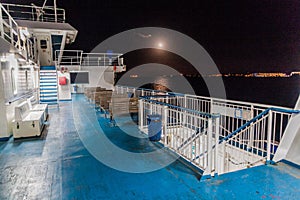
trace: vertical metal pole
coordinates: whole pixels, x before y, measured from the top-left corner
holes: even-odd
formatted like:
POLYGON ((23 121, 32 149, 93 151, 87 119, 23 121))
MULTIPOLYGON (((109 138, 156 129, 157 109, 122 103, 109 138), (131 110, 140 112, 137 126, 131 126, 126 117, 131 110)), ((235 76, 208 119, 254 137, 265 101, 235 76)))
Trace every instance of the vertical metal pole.
POLYGON ((217 173, 219 173, 220 163, 222 162, 220 162, 222 158, 219 155, 219 131, 220 127, 219 126, 220 122, 220 118, 219 116, 215 118, 215 168, 217 173))
POLYGON ((219 161, 218 165, 218 169, 217 170, 218 174, 221 174, 225 172, 225 160, 226 154, 225 150, 226 152, 225 144, 226 146, 226 141, 223 141, 222 143, 218 145, 218 149, 222 149, 220 151, 221 154, 218 154, 218 151, 217 153, 219 161))
POLYGON ((3 23, 2 10, 3 8, 1 4, 0 7, 0 33, 2 38, 4 38, 4 30, 3 23))
POLYGON ((164 140, 164 144, 167 145, 168 145, 167 134, 167 130, 168 114, 168 108, 169 107, 165 106, 163 108, 163 128, 164 140))
POLYGON ((144 121, 143 123, 144 116, 142 115, 144 115, 143 100, 141 99, 139 99, 139 128, 142 129, 143 125, 144 121))
POLYGON ((13 33, 12 20, 11 16, 10 18, 9 16, 9 23, 10 35, 11 39, 10 37, 11 41, 11 43, 14 47, 13 39, 14 41, 13 33))
POLYGON ((207 173, 211 174, 212 172, 212 118, 208 118, 208 136, 207 134, 208 140, 207 155, 208 160, 207 161, 207 173))
POLYGON ((65 10, 63 10, 63 22, 65 22, 65 17, 66 19, 65 14, 65 10))
POLYGON ((213 98, 211 98, 210 101, 210 114, 212 114, 213 102, 213 98))
POLYGON ((56 0, 54 0, 54 9, 55 19, 56 24, 57 22, 57 7, 56 0))
POLYGON ((270 161, 271 157, 271 146, 272 128, 273 114, 273 113, 270 109, 268 116, 268 128, 267 135, 268 133, 267 138, 267 162, 270 161))
MULTIPOLYGON (((253 145, 254 139, 254 133, 253 124, 250 125, 250 130, 249 143, 247 148, 249 149, 247 150, 251 150, 253 145)), ((255 106, 251 105, 251 117, 249 118, 253 119, 254 115, 254 107, 255 106)))

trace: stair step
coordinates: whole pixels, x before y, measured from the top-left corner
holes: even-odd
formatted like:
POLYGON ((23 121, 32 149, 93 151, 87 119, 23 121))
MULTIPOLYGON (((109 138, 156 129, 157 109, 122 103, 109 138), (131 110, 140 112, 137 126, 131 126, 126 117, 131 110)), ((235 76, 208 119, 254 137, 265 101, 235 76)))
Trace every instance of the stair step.
POLYGON ((44 87, 48 86, 46 87, 51 86, 57 86, 57 83, 55 82, 51 83, 50 81, 50 83, 46 82, 47 83, 42 82, 44 83, 40 83, 40 87, 44 87))
POLYGON ((40 94, 40 97, 56 97, 57 99, 57 93, 50 93, 46 94, 40 94))
POLYGON ((53 78, 56 78, 56 74, 52 73, 40 73, 40 78, 47 77, 51 78, 49 77, 53 78))
POLYGON ((53 105, 57 105, 59 103, 57 102, 44 102, 40 101, 40 104, 44 104, 53 105))
POLYGON ((55 78, 40 78, 40 82, 44 82, 42 83, 46 82, 50 82, 48 83, 53 82, 57 82, 57 79, 55 78))
POLYGON ((58 104, 58 91, 57 74, 56 67, 54 66, 44 66, 40 67, 40 93, 40 103, 43 104, 47 104, 51 105, 58 104))
POLYGON ((55 104, 59 103, 58 102, 57 100, 40 100, 40 103, 55 104))
POLYGON ((40 90, 40 93, 41 95, 46 94, 57 94, 57 90, 49 90, 43 89, 45 90, 40 90))
POLYGON ((44 92, 48 91, 53 93, 56 92, 57 92, 57 88, 55 87, 42 87, 41 89, 40 87, 40 92, 44 92))
POLYGON ((40 66, 40 70, 44 70, 42 71, 47 70, 56 70, 56 67, 54 66, 40 66))
POLYGON ((45 101, 57 101, 57 96, 55 97, 44 97, 42 96, 41 95, 40 100, 45 101))

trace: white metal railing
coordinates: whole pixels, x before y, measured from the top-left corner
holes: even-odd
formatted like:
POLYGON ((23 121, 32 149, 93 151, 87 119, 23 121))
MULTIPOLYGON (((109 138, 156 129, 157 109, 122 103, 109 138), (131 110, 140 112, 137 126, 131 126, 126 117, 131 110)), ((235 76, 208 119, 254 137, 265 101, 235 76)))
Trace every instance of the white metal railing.
POLYGON ((52 6, 47 6, 43 7, 37 6, 33 4, 32 5, 28 5, 8 4, 4 3, 3 5, 10 15, 14 18, 20 20, 29 20, 33 21, 50 22, 64 23, 65 21, 65 10, 61 8, 55 8, 52 6))
POLYGON ((81 65, 82 60, 82 56, 83 52, 82 50, 56 50, 55 53, 55 65, 59 67, 60 65, 65 66, 65 65, 69 66, 78 65, 76 66, 81 65))
POLYGON ((268 122, 269 115, 265 115, 254 123, 244 129, 232 137, 227 140, 225 140, 221 143, 220 148, 219 154, 222 154, 222 169, 220 169, 220 173, 225 172, 235 171, 236 169, 240 169, 247 168, 266 161, 268 152, 267 149, 268 141, 265 137, 269 135, 266 131, 265 128, 268 122))
MULTIPOLYGON (((182 139, 183 144, 175 146, 165 141, 163 143, 184 157, 188 158, 188 160, 202 169, 204 165, 198 164, 204 161, 196 162, 197 158, 201 160, 204 155, 201 150, 202 156, 194 158, 185 156, 185 152, 179 151, 184 147, 189 146, 195 148, 190 143, 194 142, 201 137, 199 132, 189 133, 184 127, 185 123, 182 124, 182 119, 189 120, 187 112, 199 112, 203 115, 211 115, 218 114, 218 130, 214 130, 218 136, 218 143, 213 137, 212 146, 208 150, 206 146, 199 147, 207 152, 212 151, 214 155, 212 163, 216 165, 214 170, 218 173, 224 173, 264 163, 267 161, 271 161, 276 151, 292 113, 299 113, 296 111, 282 107, 275 107, 267 105, 205 97, 190 95, 177 94, 146 89, 121 86, 115 86, 115 93, 125 93, 132 92, 137 97, 141 97, 139 111, 139 125, 142 131, 147 132, 147 123, 146 118, 147 114, 157 114, 170 116, 174 116, 172 122, 181 122, 178 124, 172 124, 173 128, 174 137, 178 138, 178 135, 185 135, 189 140, 182 139), (164 110, 171 106, 175 111, 164 110), (160 108, 159 113, 157 110, 158 106, 160 108)), ((163 130, 171 130, 168 121, 167 126, 163 130)), ((198 141, 197 145, 205 145, 198 141)))
MULTIPOLYGON (((220 113, 220 137, 223 138, 227 137, 229 134, 236 130, 243 125, 269 108, 274 106, 269 105, 259 104, 246 102, 227 100, 215 98, 203 97, 191 95, 185 95, 186 101, 186 108, 198 110, 202 112, 215 113, 220 113)), ((273 156, 279 144, 286 126, 291 116, 291 113, 284 112, 280 111, 272 111, 272 119, 273 117, 272 126, 272 131, 270 132, 272 140, 272 147, 271 152, 273 156)), ((288 110, 291 108, 277 107, 276 108, 288 110)), ((264 127, 264 132, 266 132, 268 128, 265 124, 264 127)), ((264 138, 265 140, 268 138, 264 138)))
MULTIPOLYGON (((134 95, 137 97, 142 96, 147 96, 163 94, 174 94, 174 97, 154 98, 159 101, 182 107, 193 110, 206 113, 220 113, 220 137, 224 138, 247 122, 267 109, 275 106, 268 105, 245 102, 222 99, 207 97, 185 94, 179 94, 146 89, 140 88, 136 88, 124 86, 116 86, 115 88, 116 92, 128 92, 129 90, 134 91, 134 95)), ((292 114, 283 112, 273 111, 272 113, 273 117, 272 128, 272 155, 274 154, 279 144, 286 126, 292 114)), ((276 106, 276 108, 284 109, 289 110, 290 108, 276 106)), ((264 129, 267 129, 266 125, 264 129)))
POLYGON ((0 6, 0 37, 1 37, 8 42, 19 51, 20 55, 21 53, 27 60, 28 58, 33 59, 34 57, 33 47, 33 43, 20 29, 20 28, 14 19, 1 3, 0 6))
POLYGON ((15 21, 10 15, 7 11, 3 6, 4 5, 0 4, 1 9, 0 10, 0 21, 1 19, 0 27, 1 37, 17 48, 20 48, 20 37, 18 33, 19 32, 17 23, 15 21))
POLYGON ((56 66, 86 66, 106 66, 119 65, 123 65, 123 59, 121 58, 122 54, 116 53, 85 53, 81 50, 59 50, 55 51, 55 60, 56 66))
POLYGON ((149 125, 148 120, 148 115, 158 115, 162 116, 162 137, 161 142, 167 147, 180 155, 185 159, 204 171, 208 171, 212 172, 217 171, 217 162, 215 155, 215 148, 213 148, 218 142, 218 124, 219 120, 217 115, 214 116, 209 114, 201 113, 196 111, 188 110, 178 106, 174 106, 154 100, 146 99, 139 99, 139 126, 144 132, 149 134, 148 129, 149 125))

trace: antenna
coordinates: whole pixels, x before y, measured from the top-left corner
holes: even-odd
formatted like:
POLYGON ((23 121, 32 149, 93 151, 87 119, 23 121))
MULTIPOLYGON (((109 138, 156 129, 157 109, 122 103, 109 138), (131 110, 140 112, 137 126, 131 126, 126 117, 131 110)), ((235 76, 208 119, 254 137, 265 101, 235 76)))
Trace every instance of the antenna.
MULTIPOLYGON (((44 14, 45 13, 44 11, 45 5, 46 7, 47 0, 45 0, 42 7, 39 7, 37 6, 33 3, 30 4, 36 9, 37 17, 37 21, 39 21, 40 16, 44 14)), ((57 22, 57 7, 56 0, 54 0, 54 10, 55 22, 57 22)))
POLYGON ((45 0, 42 7, 39 7, 37 6, 33 3, 30 4, 36 9, 37 18, 37 21, 39 21, 40 16, 44 14, 45 12, 43 10, 46 4, 47 0, 45 0))
POLYGON ((42 9, 43 10, 46 4, 47 0, 45 0, 43 4, 42 9))

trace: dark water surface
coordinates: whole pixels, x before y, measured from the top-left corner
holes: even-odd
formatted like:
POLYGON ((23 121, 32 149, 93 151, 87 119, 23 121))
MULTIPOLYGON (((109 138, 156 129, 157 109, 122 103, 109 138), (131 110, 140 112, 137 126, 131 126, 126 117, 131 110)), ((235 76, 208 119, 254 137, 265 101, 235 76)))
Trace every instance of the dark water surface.
MULTIPOLYGON (((294 107, 300 93, 300 76, 293 76, 288 78, 278 77, 267 78, 257 77, 223 77, 227 99, 267 104, 281 106, 289 107, 293 108, 294 107)), ((196 77, 185 77, 190 83, 194 90, 197 95, 206 96, 210 96, 208 91, 205 83, 202 78, 196 77)), ((162 85, 168 88, 174 88, 176 82, 174 77, 163 77, 156 85, 147 86, 156 89, 164 89, 162 85)), ((215 76, 209 79, 217 79, 215 76)))

